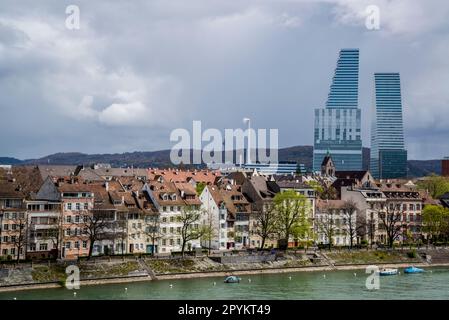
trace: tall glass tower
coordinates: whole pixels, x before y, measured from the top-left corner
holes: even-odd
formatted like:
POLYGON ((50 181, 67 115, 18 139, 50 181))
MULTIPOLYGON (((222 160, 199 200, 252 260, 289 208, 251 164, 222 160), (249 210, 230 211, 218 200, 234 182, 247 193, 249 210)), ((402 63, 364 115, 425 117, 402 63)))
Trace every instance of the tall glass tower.
POLYGON ((383 179, 402 178, 407 176, 407 154, 404 143, 402 107, 401 97, 400 78, 399 73, 375 73, 374 77, 375 91, 373 107, 373 118, 371 132, 371 141, 370 170, 373 176, 378 179, 383 179))
POLYGON ((325 108, 321 108, 315 109, 314 143, 313 164, 313 170, 318 172, 321 168, 321 164, 325 156, 329 152, 337 170, 362 170, 362 164, 361 115, 361 111, 358 107, 358 86, 359 64, 359 49, 341 49, 325 108))

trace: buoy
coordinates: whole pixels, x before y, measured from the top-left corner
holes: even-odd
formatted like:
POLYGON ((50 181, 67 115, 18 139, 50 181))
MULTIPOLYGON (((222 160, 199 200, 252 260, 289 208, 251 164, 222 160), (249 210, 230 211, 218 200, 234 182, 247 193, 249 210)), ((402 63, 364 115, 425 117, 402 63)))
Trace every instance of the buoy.
POLYGON ((213 282, 213 285, 216 286, 216 282, 213 282))
POLYGON ((323 278, 326 278, 326 275, 324 273, 323 278))
POLYGON ((293 277, 289 276, 289 280, 293 279, 291 278, 293 277))
POLYGON ((76 296, 77 294, 78 293, 74 292, 73 295, 76 296))
POLYGON ((358 274, 354 273, 354 277, 358 276, 356 275, 358 274))
POLYGON ((170 284, 169 287, 172 288, 173 288, 173 284, 170 284))
POLYGON ((251 282, 251 279, 249 277, 248 282, 251 282))
POLYGON ((125 287, 125 291, 127 291, 129 289, 125 287))
POLYGON ((15 298, 14 296, 13 300, 17 300, 16 296, 15 298))

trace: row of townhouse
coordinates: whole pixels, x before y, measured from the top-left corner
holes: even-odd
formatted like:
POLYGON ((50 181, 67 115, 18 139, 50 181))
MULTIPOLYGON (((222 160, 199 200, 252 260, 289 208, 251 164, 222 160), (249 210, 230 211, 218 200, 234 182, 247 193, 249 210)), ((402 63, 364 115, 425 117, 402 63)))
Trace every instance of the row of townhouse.
POLYGON ((316 210, 317 239, 319 243, 326 244, 331 242, 335 245, 349 245, 352 237, 355 245, 365 241, 369 244, 388 244, 388 230, 398 229, 395 233, 395 242, 424 240, 427 235, 423 231, 422 211, 427 204, 437 204, 425 192, 419 191, 414 183, 402 181, 383 181, 362 185, 351 185, 341 187, 341 199, 335 200, 319 200, 316 210), (350 232, 349 227, 357 232, 350 232), (331 234, 332 239, 328 239, 331 234))

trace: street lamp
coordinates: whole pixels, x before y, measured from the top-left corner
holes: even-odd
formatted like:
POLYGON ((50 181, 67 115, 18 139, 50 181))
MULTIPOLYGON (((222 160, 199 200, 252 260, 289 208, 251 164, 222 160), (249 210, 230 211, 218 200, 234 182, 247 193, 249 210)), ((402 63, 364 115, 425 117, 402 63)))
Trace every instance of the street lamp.
POLYGON ((250 133, 251 135, 251 130, 250 119, 245 117, 243 120, 244 123, 248 123, 248 139, 247 156, 247 164, 251 164, 251 158, 250 154, 251 150, 251 138, 250 133))

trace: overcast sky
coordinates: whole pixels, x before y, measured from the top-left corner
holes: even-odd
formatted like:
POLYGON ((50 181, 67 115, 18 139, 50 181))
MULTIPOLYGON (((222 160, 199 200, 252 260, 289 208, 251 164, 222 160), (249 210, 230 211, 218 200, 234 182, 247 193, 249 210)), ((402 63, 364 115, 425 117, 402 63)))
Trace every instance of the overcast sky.
POLYGON ((362 110, 363 145, 369 147, 369 140, 374 72, 401 72, 406 143, 410 159, 431 159, 449 155, 449 1, 381 1, 217 0, 79 1, 36 1, 0 0, 0 156, 34 158, 57 152, 109 153, 168 149, 174 144, 169 141, 170 131, 176 128, 192 128, 192 120, 201 120, 204 128, 243 128, 242 117, 250 117, 254 128, 279 128, 279 146, 313 145, 313 108, 324 107, 340 48, 360 48, 360 81, 359 104, 362 110), (365 25, 366 7, 373 4, 380 8, 380 31, 368 30, 365 25), (66 6, 77 4, 80 10, 80 30, 66 29, 66 6))

